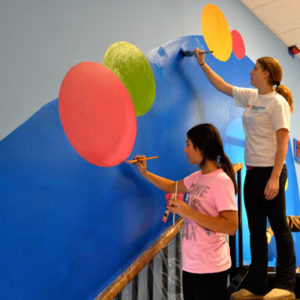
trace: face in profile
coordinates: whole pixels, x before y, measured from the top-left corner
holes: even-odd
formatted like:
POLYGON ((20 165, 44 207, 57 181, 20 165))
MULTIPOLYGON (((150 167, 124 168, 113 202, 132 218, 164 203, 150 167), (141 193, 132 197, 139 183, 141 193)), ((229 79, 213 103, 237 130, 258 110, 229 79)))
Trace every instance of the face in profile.
POLYGON ((268 78, 269 73, 268 71, 264 71, 261 66, 257 61, 253 69, 250 73, 250 82, 252 86, 257 87, 268 78))
POLYGON ((202 162, 204 157, 202 151, 197 148, 195 148, 192 141, 188 138, 187 137, 186 146, 183 152, 185 152, 188 159, 191 164, 196 164, 200 165, 202 162))

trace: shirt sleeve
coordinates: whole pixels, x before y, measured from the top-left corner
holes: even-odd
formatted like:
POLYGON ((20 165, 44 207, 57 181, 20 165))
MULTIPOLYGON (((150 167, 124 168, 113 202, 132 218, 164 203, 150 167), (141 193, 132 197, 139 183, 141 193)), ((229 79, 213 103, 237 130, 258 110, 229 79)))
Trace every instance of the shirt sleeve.
POLYGON ((257 95, 257 90, 248 88, 233 87, 233 97, 235 101, 236 106, 243 107, 247 107, 250 98, 256 95, 257 95))
POLYGON ((237 206, 236 202, 234 185, 232 181, 229 177, 225 176, 227 177, 221 179, 217 181, 214 189, 214 193, 215 201, 218 212, 231 210, 236 211, 237 211, 237 206))
POLYGON ((272 112, 272 123, 275 130, 276 131, 283 128, 289 130, 290 130, 290 113, 291 115, 289 104, 285 100, 283 101, 278 103, 274 108, 272 112))

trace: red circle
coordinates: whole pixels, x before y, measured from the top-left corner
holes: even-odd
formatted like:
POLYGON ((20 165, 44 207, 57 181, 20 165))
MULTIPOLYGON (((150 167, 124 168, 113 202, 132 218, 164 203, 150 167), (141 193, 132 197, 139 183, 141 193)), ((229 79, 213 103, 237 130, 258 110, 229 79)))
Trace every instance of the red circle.
POLYGON ((134 145, 137 130, 135 110, 130 95, 124 85, 115 74, 106 67, 98 63, 92 62, 84 62, 76 65, 69 70, 62 82, 59 93, 59 112, 62 125, 68 139, 76 151, 87 161, 97 166, 108 167, 117 165, 124 161, 130 154, 134 145))
POLYGON ((237 30, 233 30, 231 33, 232 35, 233 51, 235 55, 238 59, 240 59, 244 58, 245 54, 245 47, 243 39, 239 32, 237 30))

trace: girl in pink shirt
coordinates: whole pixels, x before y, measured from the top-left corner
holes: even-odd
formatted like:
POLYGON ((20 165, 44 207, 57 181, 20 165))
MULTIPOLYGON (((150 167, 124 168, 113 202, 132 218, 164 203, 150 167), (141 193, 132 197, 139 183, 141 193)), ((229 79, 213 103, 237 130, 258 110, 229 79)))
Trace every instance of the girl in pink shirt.
MULTIPOLYGON (((190 163, 199 165, 200 170, 177 182, 177 192, 190 193, 188 203, 172 199, 168 201, 167 209, 172 212, 184 217, 184 225, 182 235, 182 248, 183 290, 184 298, 189 300, 196 299, 207 299, 222 300, 226 298, 227 277, 231 262, 229 246, 226 240, 226 234, 234 235, 237 229, 238 221, 235 194, 237 190, 234 172, 230 161, 224 152, 221 138, 216 128, 210 124, 199 124, 188 131, 185 152, 190 163)), ((168 192, 175 192, 175 181, 161 177, 148 171, 143 155, 139 155, 134 158, 138 160, 137 166, 140 173, 150 182, 162 190, 168 192)))

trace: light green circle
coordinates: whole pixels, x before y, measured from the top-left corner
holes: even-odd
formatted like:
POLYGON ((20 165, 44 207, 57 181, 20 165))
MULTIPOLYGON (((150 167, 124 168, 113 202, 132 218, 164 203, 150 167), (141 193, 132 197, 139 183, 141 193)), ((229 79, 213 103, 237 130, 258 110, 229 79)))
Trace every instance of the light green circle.
POLYGON ((155 82, 153 73, 150 65, 144 54, 134 45, 124 41, 120 41, 111 45, 106 52, 103 59, 103 64, 116 74, 123 83, 131 96, 134 105, 136 116, 141 116, 150 110, 155 99, 155 82))

